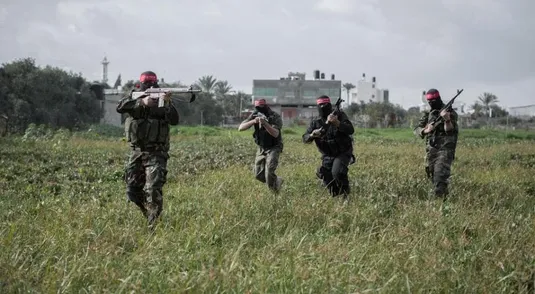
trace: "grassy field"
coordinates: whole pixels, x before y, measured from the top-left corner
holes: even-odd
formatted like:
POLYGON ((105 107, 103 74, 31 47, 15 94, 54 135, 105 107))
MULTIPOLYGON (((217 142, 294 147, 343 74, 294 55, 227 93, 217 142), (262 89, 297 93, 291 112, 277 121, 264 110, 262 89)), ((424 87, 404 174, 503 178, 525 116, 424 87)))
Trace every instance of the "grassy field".
POLYGON ((277 173, 286 180, 280 195, 274 195, 253 178, 252 165, 255 150, 250 131, 179 127, 174 130, 167 186, 164 190, 164 210, 160 224, 152 235, 136 206, 126 201, 122 175, 129 148, 121 138, 99 135, 94 132, 73 134, 57 133, 48 137, 0 138, 0 247, 0 293, 25 292, 63 293, 110 292, 175 293, 179 292, 296 293, 533 293, 535 284, 535 133, 462 130, 452 174, 451 197, 445 202, 427 197, 429 186, 423 168, 423 142, 413 136, 409 130, 356 130, 355 149, 358 162, 350 167, 352 194, 349 204, 330 197, 318 184, 315 171, 320 159, 314 146, 300 143, 302 128, 284 129, 285 147, 277 173))

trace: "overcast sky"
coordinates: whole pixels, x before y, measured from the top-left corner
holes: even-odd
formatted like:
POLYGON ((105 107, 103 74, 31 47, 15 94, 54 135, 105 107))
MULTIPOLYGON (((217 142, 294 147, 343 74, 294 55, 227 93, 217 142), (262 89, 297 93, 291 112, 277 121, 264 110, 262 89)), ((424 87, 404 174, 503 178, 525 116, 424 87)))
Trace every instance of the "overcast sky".
POLYGON ((422 90, 437 87, 445 97, 452 97, 458 88, 466 89, 457 100, 472 104, 482 92, 488 91, 497 95, 502 106, 534 105, 535 71, 535 0, 248 0, 34 0, 0 0, 0 61, 4 63, 29 56, 34 57, 39 65, 49 64, 82 73, 89 80, 100 80, 102 75, 101 59, 106 55, 109 60, 109 83, 113 83, 120 72, 124 81, 137 78, 142 71, 152 70, 167 81, 193 82, 203 75, 211 74, 220 79, 226 79, 237 90, 252 93, 252 78, 276 79, 292 71, 305 72, 310 79, 314 70, 319 69, 329 77, 332 72, 343 82, 356 83, 364 71, 368 77, 376 76, 379 88, 389 88, 391 101, 407 107, 419 104, 422 90))

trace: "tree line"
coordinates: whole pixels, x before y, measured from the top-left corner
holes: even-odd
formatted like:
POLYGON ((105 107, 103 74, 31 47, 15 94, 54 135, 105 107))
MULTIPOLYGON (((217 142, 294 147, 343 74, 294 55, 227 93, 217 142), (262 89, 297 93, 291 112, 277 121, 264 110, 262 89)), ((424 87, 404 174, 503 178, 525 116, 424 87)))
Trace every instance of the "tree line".
MULTIPOLYGON (((3 64, 0 68, 0 123, 9 126, 9 133, 22 133, 30 124, 43 125, 53 128, 66 128, 70 130, 83 129, 90 125, 99 123, 104 114, 100 102, 104 98, 101 89, 117 88, 121 86, 126 94, 135 84, 135 80, 130 80, 122 84, 121 75, 118 76, 113 86, 94 81, 90 82, 79 73, 68 72, 60 68, 51 66, 39 67, 32 58, 26 58, 3 64)), ((251 107, 251 95, 238 91, 234 91, 232 86, 227 80, 220 80, 211 75, 206 75, 195 81, 194 86, 203 90, 194 103, 181 103, 178 108, 181 118, 181 124, 190 125, 219 125, 227 123, 237 123, 243 118, 241 111, 251 107)), ((359 122, 359 126, 370 127, 393 127, 406 126, 408 122, 416 120, 420 115, 419 107, 412 107, 407 110, 400 106, 385 102, 362 102, 348 105, 344 110, 354 121, 359 122)), ((474 117, 502 117, 507 116, 507 112, 497 105, 498 99, 493 93, 483 93, 471 107, 474 117)), ((178 87, 189 86, 179 82, 167 83, 161 79, 160 87, 178 87)), ((356 87, 350 82, 342 86, 348 91, 356 87)))
POLYGON ((43 68, 37 66, 32 58, 27 58, 1 65, 0 72, 0 114, 9 128, 9 133, 22 133, 31 124, 47 125, 54 128, 67 127, 71 129, 76 128, 82 128, 90 124, 99 122, 102 115, 102 111, 96 102, 96 98, 89 83, 79 74, 68 72, 57 67, 47 66, 43 68))

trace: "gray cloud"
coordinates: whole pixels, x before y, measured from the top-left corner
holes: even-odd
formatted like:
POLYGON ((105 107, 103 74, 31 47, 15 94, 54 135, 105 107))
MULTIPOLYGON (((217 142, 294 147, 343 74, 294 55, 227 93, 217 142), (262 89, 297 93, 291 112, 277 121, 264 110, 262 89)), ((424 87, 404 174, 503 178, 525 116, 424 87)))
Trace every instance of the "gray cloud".
POLYGON ((472 102, 484 90, 498 95, 503 105, 511 106, 534 103, 533 99, 525 95, 535 82, 535 20, 529 14, 535 7, 535 2, 524 0, 452 0, 436 1, 408 0, 404 1, 380 0, 353 1, 349 0, 287 1, 250 0, 191 1, 99 0, 4 0, 0 6, 0 59, 4 62, 28 56, 34 57, 39 64, 48 64, 69 68, 91 79, 99 79, 101 75, 100 61, 105 54, 110 61, 110 80, 121 73, 124 79, 136 79, 140 72, 151 69, 166 79, 192 82, 202 75, 211 74, 228 81, 237 88, 251 93, 252 78, 276 78, 290 71, 304 71, 309 75, 317 68, 328 74, 334 73, 345 82, 356 82, 363 72, 377 77, 380 87, 390 88, 392 101, 407 106, 419 104, 418 96, 423 89, 435 87, 453 95, 456 88, 466 88, 461 100, 472 102))

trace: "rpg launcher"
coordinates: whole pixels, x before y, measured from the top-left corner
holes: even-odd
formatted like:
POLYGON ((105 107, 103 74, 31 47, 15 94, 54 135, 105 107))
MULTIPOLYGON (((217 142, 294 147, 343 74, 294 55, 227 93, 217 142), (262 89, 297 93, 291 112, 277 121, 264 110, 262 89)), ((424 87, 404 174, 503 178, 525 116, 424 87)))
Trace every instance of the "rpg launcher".
POLYGON ((196 93, 203 92, 199 89, 194 89, 191 85, 190 87, 178 88, 154 88, 152 87, 143 91, 136 91, 132 92, 132 99, 142 98, 149 97, 152 99, 158 99, 158 107, 163 107, 169 102, 168 99, 171 99, 180 102, 187 102, 191 103, 191 102, 195 101, 196 97, 196 93), (191 98, 187 101, 182 100, 171 96, 168 98, 164 97, 169 93, 174 94, 192 94, 191 98))
MULTIPOLYGON (((330 113, 332 114, 337 115, 341 112, 340 107, 341 103, 344 101, 340 96, 335 104, 335 109, 330 113)), ((330 123, 326 120, 325 125, 323 125, 320 129, 320 136, 324 136, 328 127, 330 123)))
MULTIPOLYGON (((456 98, 462 93, 464 89, 460 89, 462 90, 457 90, 457 93, 442 109, 441 108, 439 113, 440 113, 444 110, 446 110, 450 113, 453 109, 453 104, 456 98)), ((444 120, 442 116, 438 115, 437 117, 429 121, 429 124, 433 126, 440 123, 444 120)))

